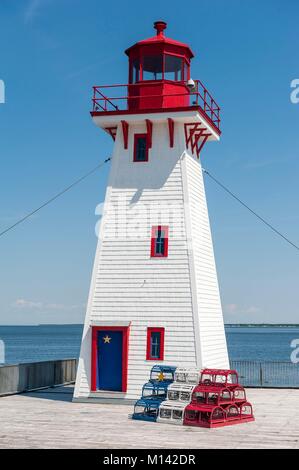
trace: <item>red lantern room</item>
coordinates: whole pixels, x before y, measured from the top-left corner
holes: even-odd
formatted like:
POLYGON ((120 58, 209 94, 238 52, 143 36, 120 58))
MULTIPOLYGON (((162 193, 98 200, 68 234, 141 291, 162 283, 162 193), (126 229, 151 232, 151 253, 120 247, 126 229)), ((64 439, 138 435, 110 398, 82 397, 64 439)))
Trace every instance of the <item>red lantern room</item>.
POLYGON ((166 22, 160 21, 153 23, 157 33, 154 37, 140 41, 125 51, 129 58, 129 71, 128 108, 132 110, 156 108, 174 108, 182 106, 188 106, 189 102, 189 90, 187 86, 187 82, 190 77, 190 60, 194 56, 189 46, 183 43, 165 37, 164 32, 167 26, 166 22))
POLYGON ((103 127, 115 139, 115 130, 117 126, 117 119, 113 121, 112 116, 116 117, 122 115, 161 113, 168 114, 174 112, 196 112, 203 118, 202 125, 197 121, 197 127, 193 129, 192 134, 196 141, 192 150, 196 147, 196 152, 198 156, 204 143, 201 138, 218 139, 221 133, 220 128, 220 108, 210 93, 200 80, 196 79, 192 80, 190 74, 190 62, 194 56, 192 51, 187 44, 168 38, 164 34, 167 24, 162 21, 156 21, 154 25, 156 32, 155 36, 138 42, 125 51, 129 60, 129 71, 128 84, 94 86, 92 117, 111 116, 105 121, 101 120, 103 127), (197 133, 207 125, 211 128, 208 134, 197 133))

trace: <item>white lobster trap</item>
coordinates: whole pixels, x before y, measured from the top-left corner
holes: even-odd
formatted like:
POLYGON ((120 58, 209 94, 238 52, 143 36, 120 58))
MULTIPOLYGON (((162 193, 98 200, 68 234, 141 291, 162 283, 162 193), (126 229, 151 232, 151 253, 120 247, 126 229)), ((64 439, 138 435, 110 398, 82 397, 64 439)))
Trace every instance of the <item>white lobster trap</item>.
POLYGON ((192 396, 193 391, 196 386, 195 384, 185 383, 174 382, 168 387, 167 392, 167 401, 175 401, 189 403, 191 402, 192 396))
POLYGON ((186 407, 189 403, 176 401, 167 400, 167 401, 162 402, 160 406, 158 415, 157 422, 162 423, 168 424, 183 425, 184 416, 184 412, 186 407))
POLYGON ((200 381, 201 375, 201 370, 196 368, 188 368, 178 367, 175 372, 174 377, 175 382, 180 383, 182 383, 198 385, 200 381))

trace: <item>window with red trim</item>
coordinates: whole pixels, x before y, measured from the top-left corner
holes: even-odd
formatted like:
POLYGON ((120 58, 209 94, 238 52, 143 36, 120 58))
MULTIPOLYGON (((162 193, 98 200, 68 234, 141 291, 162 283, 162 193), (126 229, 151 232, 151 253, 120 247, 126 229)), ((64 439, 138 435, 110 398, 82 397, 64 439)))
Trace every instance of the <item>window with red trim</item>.
POLYGON ((154 226, 153 228, 152 226, 151 243, 151 257, 167 257, 168 255, 168 227, 164 226, 154 226))
POLYGON ((148 160, 148 141, 147 134, 135 134, 134 137, 134 162, 147 162, 148 160))
POLYGON ((164 360, 164 332, 165 332, 164 328, 159 328, 149 327, 147 330, 147 343, 146 360, 164 360))

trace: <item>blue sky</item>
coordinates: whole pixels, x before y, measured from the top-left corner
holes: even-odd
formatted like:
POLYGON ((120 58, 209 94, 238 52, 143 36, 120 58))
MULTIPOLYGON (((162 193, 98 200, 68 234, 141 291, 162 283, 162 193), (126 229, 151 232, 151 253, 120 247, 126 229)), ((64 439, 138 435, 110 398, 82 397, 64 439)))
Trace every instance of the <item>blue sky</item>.
MULTIPOLYGON (((0 230, 9 225, 94 166, 111 152, 112 140, 92 124, 89 114, 92 85, 127 82, 127 60, 123 51, 136 41, 153 35, 152 22, 160 18, 168 22, 167 36, 190 44, 196 56, 192 66, 192 76, 204 82, 222 107, 223 131, 221 142, 205 146, 202 165, 295 242, 299 244, 298 182, 299 106, 290 102, 290 82, 299 76, 298 51, 299 4, 297 0, 221 0, 193 2, 192 7, 182 1, 120 2, 101 2, 94 0, 0 0, 0 77, 6 84, 6 104, 0 104, 0 201, 0 230)), ((83 321, 96 243, 94 228, 96 221, 95 206, 103 200, 109 167, 107 166, 50 206, 0 239, 0 324, 74 323, 83 321)), ((298 322, 298 293, 299 253, 272 233, 208 179, 206 185, 225 320, 231 322, 298 322)))

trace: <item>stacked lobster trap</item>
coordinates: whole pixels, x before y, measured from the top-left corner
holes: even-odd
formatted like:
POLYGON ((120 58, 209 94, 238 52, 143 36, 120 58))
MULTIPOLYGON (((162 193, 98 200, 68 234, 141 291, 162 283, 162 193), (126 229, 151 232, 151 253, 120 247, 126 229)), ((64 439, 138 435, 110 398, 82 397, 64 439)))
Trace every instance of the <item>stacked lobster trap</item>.
POLYGON ((218 427, 245 422, 254 421, 252 406, 247 400, 245 389, 239 384, 237 371, 233 370, 207 369, 200 371, 196 369, 177 368, 169 366, 153 366, 150 381, 143 386, 142 397, 135 404, 133 419, 137 419, 172 424, 194 426, 210 428, 218 427))
POLYGON ((142 395, 140 399, 136 401, 132 418, 137 420, 156 421, 157 419, 159 408, 161 404, 166 398, 168 388, 173 381, 176 368, 172 366, 155 365, 151 370, 149 382, 145 383, 142 389, 142 395))
POLYGON ((200 372, 196 369, 177 368, 174 375, 174 382, 167 388, 167 399, 160 404, 157 421, 163 423, 175 424, 182 425, 184 420, 184 414, 186 406, 191 402, 192 394, 194 389, 199 382, 200 378, 200 372))
POLYGON ((200 384, 193 391, 191 403, 186 407, 184 415, 184 424, 186 425, 213 428, 250 421, 254 420, 252 405, 247 401, 245 389, 238 382, 238 376, 236 371, 228 370, 218 370, 206 369, 202 371, 200 384))

